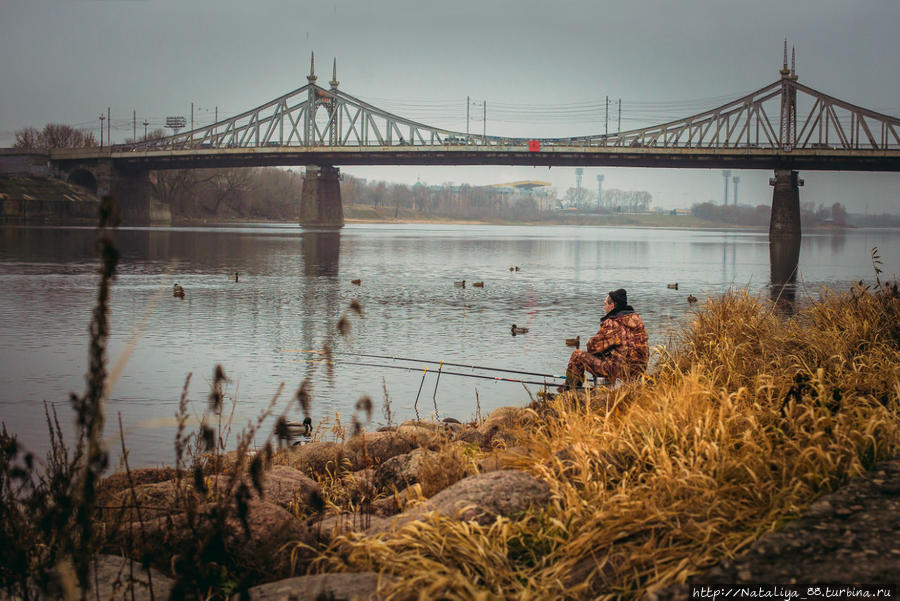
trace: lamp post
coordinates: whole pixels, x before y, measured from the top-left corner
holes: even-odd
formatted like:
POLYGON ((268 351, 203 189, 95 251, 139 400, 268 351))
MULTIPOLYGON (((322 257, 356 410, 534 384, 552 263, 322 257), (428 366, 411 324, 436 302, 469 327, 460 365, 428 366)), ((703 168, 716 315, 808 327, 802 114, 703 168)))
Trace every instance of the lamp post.
POLYGON ((100 123, 100 132, 101 136, 100 143, 100 147, 102 148, 104 144, 104 140, 103 125, 106 118, 102 113, 99 117, 100 123))

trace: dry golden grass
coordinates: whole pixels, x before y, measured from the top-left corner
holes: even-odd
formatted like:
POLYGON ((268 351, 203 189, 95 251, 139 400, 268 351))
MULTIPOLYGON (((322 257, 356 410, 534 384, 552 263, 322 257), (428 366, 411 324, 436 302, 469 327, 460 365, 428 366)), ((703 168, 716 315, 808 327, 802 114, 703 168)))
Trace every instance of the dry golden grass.
POLYGON ((677 582, 724 557, 738 553, 759 536, 795 516, 814 500, 882 459, 900 455, 900 293, 886 286, 871 291, 860 287, 844 295, 829 294, 792 319, 774 315, 771 305, 740 291, 712 300, 699 312, 673 350, 659 349, 660 361, 653 374, 611 392, 564 395, 526 412, 515 438, 530 450, 515 465, 550 484, 552 503, 517 520, 500 519, 488 528, 436 516, 375 537, 348 536, 339 540, 317 563, 318 570, 375 570, 395 576, 384 591, 387 599, 637 599, 649 590, 677 582))

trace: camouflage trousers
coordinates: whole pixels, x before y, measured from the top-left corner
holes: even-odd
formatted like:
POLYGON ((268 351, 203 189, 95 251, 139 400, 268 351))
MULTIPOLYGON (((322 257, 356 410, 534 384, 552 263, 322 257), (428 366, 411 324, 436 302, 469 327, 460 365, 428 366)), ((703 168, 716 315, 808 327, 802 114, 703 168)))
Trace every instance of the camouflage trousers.
POLYGON ((615 380, 621 371, 622 359, 612 356, 600 357, 581 350, 576 350, 572 352, 567 368, 567 378, 570 377, 579 385, 583 382, 585 371, 597 376, 607 378, 612 384, 615 380))

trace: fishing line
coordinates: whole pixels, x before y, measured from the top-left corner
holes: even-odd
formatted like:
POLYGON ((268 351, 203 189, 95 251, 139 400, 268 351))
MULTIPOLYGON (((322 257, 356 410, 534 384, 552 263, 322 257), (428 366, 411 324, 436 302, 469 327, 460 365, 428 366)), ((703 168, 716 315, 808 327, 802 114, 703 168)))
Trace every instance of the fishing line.
MULTIPOLYGON (((442 375, 449 375, 474 378, 483 379, 501 382, 507 382, 529 384, 547 387, 552 386, 558 386, 560 383, 552 382, 546 382, 530 381, 519 379, 485 375, 446 371, 442 371, 442 375)), ((409 366, 369 363, 364 362, 342 361, 342 365, 349 365, 370 367, 394 369, 398 369, 418 372, 421 368, 409 366)))
MULTIPOLYGON (((370 358, 387 359, 397 361, 405 361, 466 368, 534 376, 557 379, 565 379, 565 375, 554 375, 542 373, 482 366, 448 362, 399 357, 384 355, 367 354, 347 352, 338 352, 332 351, 331 355, 343 355, 370 358)), ((323 351, 317 350, 300 350, 284 349, 283 352, 307 353, 323 353, 323 351)))

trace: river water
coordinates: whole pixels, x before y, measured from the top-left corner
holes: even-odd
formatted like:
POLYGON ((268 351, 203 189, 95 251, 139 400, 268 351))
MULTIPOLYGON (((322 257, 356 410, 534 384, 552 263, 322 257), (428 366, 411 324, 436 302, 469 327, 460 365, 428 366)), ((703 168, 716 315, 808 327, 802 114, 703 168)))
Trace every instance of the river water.
MULTIPOLYGON (((548 374, 563 374, 569 352, 564 339, 580 335, 583 341, 598 330, 605 293, 622 286, 647 325, 652 345, 664 345, 690 317, 689 293, 701 300, 735 287, 778 301, 782 311, 791 311, 791 302, 817 297, 823 286, 843 290, 857 280, 874 281, 870 249, 878 246, 887 276, 900 266, 900 230, 873 230, 805 234, 800 246, 771 248, 763 230, 692 230, 614 227, 358 224, 337 232, 305 231, 295 225, 229 227, 122 229, 115 236, 122 258, 112 293, 110 362, 128 356, 106 408, 107 435, 114 457, 118 456, 118 415, 124 424, 132 467, 173 463, 174 417, 187 375, 193 373, 188 390, 191 414, 203 414, 215 364, 221 364, 230 381, 226 389, 236 428, 259 416, 284 382, 279 411, 289 406, 288 419, 299 421, 302 413, 288 403, 307 374, 312 384, 311 417, 327 439, 337 415, 346 427, 361 396, 370 396, 374 406, 369 429, 387 421, 382 408, 387 390, 394 423, 420 415, 469 419, 503 405, 524 405, 530 400, 522 384, 446 375, 437 380, 434 364, 423 378, 423 365, 341 354, 358 353, 481 365, 548 374), (349 315, 350 332, 345 338, 336 333, 336 323, 354 298, 362 305, 363 316, 349 315), (327 341, 337 353, 333 373, 312 360, 327 341), (356 365, 350 362, 417 366, 415 371, 356 365), (526 335, 511 336, 512 323, 530 329, 526 335), (185 287, 185 299, 172 297, 174 283, 185 287)), ((88 329, 98 281, 93 229, 4 227, 0 229, 0 419, 28 448, 42 453, 49 445, 42 400, 54 405, 67 432, 74 418, 67 399, 70 392, 83 393, 88 353, 88 329)), ((447 371, 487 374, 448 366, 447 371)), ((539 377, 495 374, 534 380, 539 377)))

